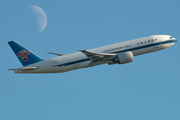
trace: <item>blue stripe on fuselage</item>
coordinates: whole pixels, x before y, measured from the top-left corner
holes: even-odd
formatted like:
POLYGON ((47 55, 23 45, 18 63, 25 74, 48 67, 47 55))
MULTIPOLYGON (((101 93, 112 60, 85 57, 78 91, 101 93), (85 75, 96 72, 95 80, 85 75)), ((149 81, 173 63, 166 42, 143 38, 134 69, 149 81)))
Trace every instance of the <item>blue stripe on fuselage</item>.
MULTIPOLYGON (((176 43, 177 41, 177 39, 171 39, 169 40, 160 42, 147 45, 137 47, 124 50, 114 52, 110 52, 112 53, 110 54, 117 53, 115 54, 129 51, 132 51, 146 48, 159 45, 165 44, 176 43)), ((52 66, 55 67, 56 67, 59 66, 57 67, 66 66, 79 63, 84 62, 89 60, 91 59, 86 58, 84 59, 78 60, 70 62, 57 65, 52 66)))
POLYGON ((177 42, 177 40, 171 39, 169 40, 160 42, 147 45, 137 47, 128 49, 115 52, 111 52, 114 53, 119 53, 123 52, 132 51, 140 49, 142 49, 154 46, 165 44, 173 43, 177 42))

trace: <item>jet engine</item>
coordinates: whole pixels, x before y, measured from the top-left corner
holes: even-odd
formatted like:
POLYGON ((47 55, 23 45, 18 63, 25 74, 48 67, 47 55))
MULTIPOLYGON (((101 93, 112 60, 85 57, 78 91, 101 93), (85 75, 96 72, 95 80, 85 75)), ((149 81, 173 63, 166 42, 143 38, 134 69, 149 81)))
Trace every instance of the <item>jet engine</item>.
POLYGON ((116 58, 115 58, 110 62, 108 63, 109 65, 118 63, 121 64, 128 63, 133 61, 133 53, 129 51, 128 52, 124 52, 119 54, 117 54, 116 58))

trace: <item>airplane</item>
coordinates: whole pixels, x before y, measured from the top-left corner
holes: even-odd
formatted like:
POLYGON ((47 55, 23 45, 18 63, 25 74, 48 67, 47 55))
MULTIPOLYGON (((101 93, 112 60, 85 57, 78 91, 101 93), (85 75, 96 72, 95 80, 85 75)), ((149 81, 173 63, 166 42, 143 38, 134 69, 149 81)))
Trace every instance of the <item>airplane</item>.
POLYGON ((176 38, 169 35, 152 35, 154 36, 150 36, 132 40, 114 44, 96 48, 87 50, 79 50, 79 52, 68 54, 57 53, 53 52, 49 52, 49 54, 53 54, 58 56, 53 58, 47 59, 43 59, 33 53, 16 42, 14 41, 9 41, 8 43, 22 64, 24 66, 20 68, 10 69, 8 70, 14 70, 14 73, 61 73, 66 72, 77 69, 90 67, 102 64, 107 64, 111 65, 116 64, 123 64, 132 62, 135 56, 157 51, 167 48, 171 46, 177 42, 176 38))

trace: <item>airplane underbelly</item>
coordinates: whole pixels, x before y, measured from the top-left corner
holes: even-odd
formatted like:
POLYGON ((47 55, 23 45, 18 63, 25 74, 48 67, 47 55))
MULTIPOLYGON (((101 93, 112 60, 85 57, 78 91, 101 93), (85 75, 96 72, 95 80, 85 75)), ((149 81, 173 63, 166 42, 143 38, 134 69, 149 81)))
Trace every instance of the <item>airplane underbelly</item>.
POLYGON ((91 61, 85 61, 87 62, 80 63, 78 66, 78 68, 84 68, 89 67, 89 63, 90 65, 91 61))
POLYGON ((61 67, 61 72, 64 72, 73 70, 78 69, 78 67, 79 63, 71 65, 61 67))

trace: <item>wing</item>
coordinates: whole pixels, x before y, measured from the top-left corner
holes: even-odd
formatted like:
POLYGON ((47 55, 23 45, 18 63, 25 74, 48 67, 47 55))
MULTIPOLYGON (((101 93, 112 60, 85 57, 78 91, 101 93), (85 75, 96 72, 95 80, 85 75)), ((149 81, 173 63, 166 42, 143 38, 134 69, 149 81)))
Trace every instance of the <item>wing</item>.
POLYGON ((92 52, 85 50, 78 50, 81 52, 85 54, 92 62, 91 61, 90 65, 96 62, 106 62, 110 61, 116 57, 116 54, 110 54, 100 53, 92 52))
POLYGON ((48 52, 48 54, 52 54, 60 56, 67 55, 65 54, 53 52, 48 52))

